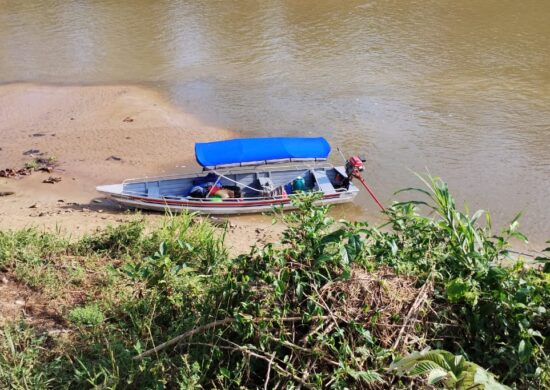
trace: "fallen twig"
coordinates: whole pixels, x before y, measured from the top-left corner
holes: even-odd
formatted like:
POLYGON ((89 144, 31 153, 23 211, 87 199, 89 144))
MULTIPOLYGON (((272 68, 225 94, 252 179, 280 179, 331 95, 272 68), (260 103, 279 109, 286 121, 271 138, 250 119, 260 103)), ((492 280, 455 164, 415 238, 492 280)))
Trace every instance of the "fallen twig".
POLYGON ((193 329, 171 339, 157 346, 138 355, 133 358, 133 360, 140 360, 144 358, 167 348, 178 343, 179 342, 184 339, 203 332, 216 327, 226 325, 230 323, 235 319, 231 318, 225 318, 225 319, 214 321, 205 325, 193 329))
MULTIPOLYGON (((214 321, 205 325, 195 328, 171 339, 161 344, 134 357, 133 360, 139 360, 172 346, 184 339, 211 329, 221 326, 229 324, 235 320, 234 318, 225 318, 225 319, 214 321)), ((288 317, 279 319, 269 318, 262 318, 254 318, 252 322, 269 321, 274 321, 291 322, 302 321, 303 317, 288 317)), ((311 317, 312 320, 319 319, 327 319, 327 316, 311 317)))
POLYGON ((404 320, 401 328, 391 349, 397 350, 398 348, 404 333, 406 329, 409 325, 409 322, 414 313, 416 313, 423 303, 427 294, 428 289, 431 285, 431 280, 429 277, 420 290, 416 298, 408 312, 404 320))
POLYGON ((271 358, 271 359, 268 364, 268 368, 267 370, 266 377, 264 385, 264 390, 267 390, 270 379, 271 370, 274 358, 275 358, 275 353, 272 353, 271 358))
POLYGON ((220 340, 224 341, 234 346, 236 350, 238 350, 242 352, 250 355, 264 360, 268 362, 272 361, 272 365, 276 371, 294 379, 306 388, 311 388, 313 387, 301 378, 285 369, 278 364, 271 360, 274 360, 274 355, 271 356, 271 359, 252 350, 248 348, 239 345, 228 340, 224 339, 220 337, 220 340))

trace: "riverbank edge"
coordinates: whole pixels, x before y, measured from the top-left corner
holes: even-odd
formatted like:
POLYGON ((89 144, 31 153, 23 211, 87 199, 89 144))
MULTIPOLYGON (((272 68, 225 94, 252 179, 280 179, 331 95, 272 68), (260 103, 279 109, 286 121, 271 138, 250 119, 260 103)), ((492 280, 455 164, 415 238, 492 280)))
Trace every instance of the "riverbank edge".
MULTIPOLYGON (((194 160, 194 143, 235 137, 235 131, 210 126, 170 103, 166 96, 152 88, 136 85, 60 85, 28 83, 0 84, 0 132, 3 136, 0 142, 0 170, 9 169, 17 171, 42 159, 53 163, 42 171, 27 170, 24 174, 13 177, 0 177, 0 230, 13 230, 34 227, 48 231, 61 230, 72 237, 78 237, 109 225, 122 223, 136 216, 95 192, 96 185, 120 182, 126 178, 192 171, 199 168, 194 160)), ((232 218, 233 231, 240 232, 230 239, 235 252, 246 252, 250 244, 271 234, 269 218, 249 217, 232 218)), ((155 224, 163 218, 162 213, 144 213, 140 216, 155 224)))

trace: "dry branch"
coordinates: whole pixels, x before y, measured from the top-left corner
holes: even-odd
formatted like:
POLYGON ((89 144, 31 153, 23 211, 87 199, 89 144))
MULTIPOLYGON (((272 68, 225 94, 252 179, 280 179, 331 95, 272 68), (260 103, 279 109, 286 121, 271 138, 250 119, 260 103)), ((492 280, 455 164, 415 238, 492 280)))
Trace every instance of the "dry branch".
MULTIPOLYGON (((133 360, 139 360, 165 349, 178 343, 184 339, 217 327, 229 324, 236 320, 233 318, 225 318, 225 319, 214 321, 202 326, 190 330, 167 341, 134 357, 133 360)), ((286 318, 277 319, 269 318, 259 318, 253 319, 253 322, 270 321, 274 321, 291 322, 302 321, 303 317, 288 317, 286 318)), ((313 320, 326 319, 329 316, 318 316, 310 318, 313 320)))
POLYGON ((405 318, 393 345, 391 349, 397 350, 402 338, 405 331, 409 325, 412 316, 417 313, 422 306, 426 299, 430 288, 432 284, 429 277, 420 290, 414 302, 411 306, 405 318))
POLYGON ((168 341, 161 344, 134 357, 133 360, 140 360, 144 358, 167 348, 178 343, 179 342, 184 339, 203 332, 216 327, 226 325, 230 323, 235 319, 231 318, 225 318, 225 319, 214 321, 205 325, 193 329, 173 338, 168 341))

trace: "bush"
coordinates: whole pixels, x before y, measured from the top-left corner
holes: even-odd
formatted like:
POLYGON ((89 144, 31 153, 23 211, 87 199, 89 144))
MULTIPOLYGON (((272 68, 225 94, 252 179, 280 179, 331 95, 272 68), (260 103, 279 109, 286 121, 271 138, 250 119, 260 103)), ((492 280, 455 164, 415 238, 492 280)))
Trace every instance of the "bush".
POLYGON ((89 304, 84 306, 80 307, 73 308, 68 314, 68 319, 73 323, 77 325, 92 326, 96 326, 102 324, 105 318, 103 313, 97 304, 89 304))
MULTIPOLYGON (((335 388, 366 387, 384 382, 384 369, 391 359, 391 332, 386 331, 386 325, 398 324, 415 297, 414 279, 398 277, 388 269, 373 270, 372 275, 362 270, 373 265, 365 257, 366 252, 361 237, 364 224, 346 224, 338 228, 328 214, 328 207, 313 207, 318 195, 308 194, 296 200, 299 211, 283 216, 287 227, 282 240, 283 246, 277 248, 270 244, 235 259, 226 267, 219 268, 212 276, 204 294, 193 298, 197 303, 185 305, 196 309, 183 320, 180 312, 175 310, 168 329, 166 320, 156 324, 166 330, 152 345, 158 344, 182 332, 186 334, 176 352, 171 348, 143 354, 143 363, 151 364, 161 356, 185 355, 185 360, 201 366, 199 383, 206 387, 274 387, 297 386, 318 387, 327 384, 335 388), (409 293, 393 294, 388 291, 396 285, 409 293), (396 308, 381 312, 388 302, 396 308), (379 293, 370 294, 371 287, 379 288, 379 293), (357 291, 361 294, 359 300, 353 295, 357 291), (377 338, 386 335, 388 339, 377 338)), ((169 261, 169 268, 177 273, 158 279, 149 267, 145 280, 152 289, 147 292, 150 299, 157 298, 159 307, 165 298, 162 292, 172 294, 178 282, 185 283, 195 276, 192 272, 179 273, 169 261)), ((163 268, 167 260, 159 261, 167 250, 161 247, 153 260, 163 268)))
POLYGON ((433 320, 436 324, 430 330, 436 348, 443 348, 455 353, 464 353, 468 358, 498 374, 504 382, 521 386, 550 386, 550 370, 548 354, 550 340, 548 326, 550 319, 548 308, 550 300, 550 287, 548 275, 532 267, 525 267, 521 261, 510 267, 502 267, 502 260, 507 258, 511 238, 526 240, 525 236, 517 231, 519 215, 498 235, 492 234, 489 214, 481 210, 470 216, 459 211, 445 183, 436 178, 431 178, 426 190, 417 190, 428 197, 428 201, 396 203, 387 212, 392 229, 388 232, 371 229, 367 237, 369 253, 379 262, 387 264, 401 272, 412 273, 422 278, 432 277, 435 282, 434 304, 437 310, 433 320), (437 213, 435 218, 419 215, 415 207, 421 203, 437 213))
POLYGON ((85 236, 72 246, 72 252, 84 255, 92 253, 98 253, 109 256, 113 258, 120 257, 127 255, 134 255, 140 253, 143 234, 145 225, 143 220, 134 220, 132 221, 123 223, 117 226, 109 226, 104 230, 92 235, 85 236))
POLYGON ((493 234, 489 215, 481 210, 472 216, 459 211, 444 182, 431 178, 426 189, 419 190, 428 200, 396 203, 386 210, 387 224, 378 228, 362 223, 336 222, 328 215, 328 207, 315 207, 316 194, 305 194, 295 199, 298 211, 280 216, 287 226, 280 243, 251 248, 251 252, 229 260, 224 245, 224 232, 215 231, 209 223, 191 214, 167 217, 164 224, 148 233, 142 220, 111 227, 73 243, 34 230, 0 233, 0 265, 37 287, 52 271, 61 291, 65 286, 59 282, 78 269, 78 284, 89 291, 86 300, 95 302, 70 310, 67 317, 75 330, 67 341, 38 335, 28 330, 8 334, 20 341, 0 344, 0 385, 29 378, 29 387, 172 388, 180 387, 229 388, 285 387, 338 388, 400 388, 423 387, 426 379, 456 389, 474 379, 488 388, 498 381, 519 388, 544 388, 550 386, 550 368, 548 364, 550 279, 545 271, 519 262, 503 267, 511 239, 526 239, 517 229, 517 219, 499 234, 493 234), (78 263, 75 267, 60 267, 66 257, 78 263), (35 269, 43 274, 36 282, 29 272, 35 269), (434 211, 429 217, 422 214, 419 205, 434 211), (110 280, 108 286, 102 283, 102 275, 110 280))

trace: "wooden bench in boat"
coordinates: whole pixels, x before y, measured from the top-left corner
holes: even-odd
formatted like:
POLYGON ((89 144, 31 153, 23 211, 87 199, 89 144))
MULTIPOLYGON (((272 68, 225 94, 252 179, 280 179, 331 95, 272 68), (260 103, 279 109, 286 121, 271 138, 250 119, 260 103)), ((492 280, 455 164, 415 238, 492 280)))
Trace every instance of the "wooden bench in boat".
POLYGON ((325 195, 329 195, 336 194, 336 191, 326 173, 326 171, 322 170, 313 170, 311 171, 316 181, 320 191, 322 191, 325 195))

